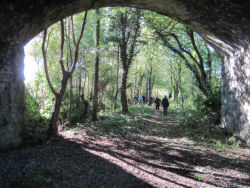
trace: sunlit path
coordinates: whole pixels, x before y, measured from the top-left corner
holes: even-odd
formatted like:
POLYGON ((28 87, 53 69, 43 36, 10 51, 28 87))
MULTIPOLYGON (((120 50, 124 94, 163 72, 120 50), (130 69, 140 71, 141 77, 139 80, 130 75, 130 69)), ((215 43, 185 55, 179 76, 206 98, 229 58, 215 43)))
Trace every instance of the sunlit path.
POLYGON ((46 144, 30 148, 24 148, 20 150, 7 152, 0 155, 0 177, 8 181, 2 182, 1 186, 6 187, 16 187, 13 185, 22 185, 23 187, 33 185, 42 185, 58 187, 152 187, 166 188, 164 187, 205 187, 249 187, 249 162, 247 150, 238 149, 223 151, 217 151, 216 148, 206 146, 186 137, 181 136, 182 132, 177 132, 180 127, 174 117, 176 113, 172 111, 168 116, 164 117, 161 110, 159 113, 154 111, 146 117, 140 119, 136 119, 133 123, 135 130, 139 129, 142 131, 136 131, 132 134, 121 129, 110 137, 100 135, 96 129, 92 129, 94 126, 81 126, 77 129, 67 129, 61 132, 61 136, 52 142, 47 142, 46 144))
MULTIPOLYGON (((130 174, 146 182, 154 187, 216 187, 225 185, 238 186, 240 183, 244 188, 250 175, 246 173, 249 169, 246 165, 241 171, 234 170, 228 166, 233 160, 233 158, 229 156, 225 157, 212 149, 195 143, 193 141, 186 138, 177 138, 165 136, 163 135, 174 134, 175 127, 177 124, 171 114, 165 117, 162 115, 162 111, 159 112, 154 111, 150 118, 144 118, 144 122, 141 122, 147 130, 145 134, 134 136, 136 137, 106 139, 99 137, 97 138, 84 130, 71 134, 67 132, 62 133, 65 138, 78 143, 81 144, 83 149, 112 163, 120 167, 130 174)), ((245 161, 247 158, 242 156, 245 161)))

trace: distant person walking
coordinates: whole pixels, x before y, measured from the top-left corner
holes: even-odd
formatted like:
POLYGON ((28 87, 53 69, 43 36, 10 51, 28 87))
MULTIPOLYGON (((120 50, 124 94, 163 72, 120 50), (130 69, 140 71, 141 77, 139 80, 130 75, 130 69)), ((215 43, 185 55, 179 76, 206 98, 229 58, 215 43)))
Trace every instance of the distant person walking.
POLYGON ((139 94, 138 99, 139 103, 142 103, 142 96, 140 95, 139 94))
POLYGON ((169 102, 167 98, 167 96, 165 96, 162 101, 163 111, 164 109, 164 115, 166 116, 167 115, 167 111, 169 106, 169 102))
POLYGON ((158 98, 158 95, 155 100, 156 110, 160 111, 159 110, 161 100, 158 98))

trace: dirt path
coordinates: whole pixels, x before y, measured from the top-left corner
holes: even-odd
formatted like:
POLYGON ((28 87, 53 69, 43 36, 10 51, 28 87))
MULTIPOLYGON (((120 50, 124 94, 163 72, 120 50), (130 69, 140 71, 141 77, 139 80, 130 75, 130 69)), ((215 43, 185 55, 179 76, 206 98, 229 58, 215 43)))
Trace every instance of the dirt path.
POLYGON ((118 187, 196 187, 250 187, 250 176, 249 151, 241 149, 237 149, 225 151, 218 151, 214 148, 204 146, 186 138, 181 138, 176 132, 177 124, 174 118, 174 114, 170 114, 166 117, 162 116, 162 112, 159 113, 155 112, 151 117, 140 120, 145 130, 143 134, 126 137, 118 137, 108 138, 97 135, 85 129, 78 131, 65 131, 61 133, 61 137, 51 143, 40 146, 12 151, 0 154, 0 187, 118 187))

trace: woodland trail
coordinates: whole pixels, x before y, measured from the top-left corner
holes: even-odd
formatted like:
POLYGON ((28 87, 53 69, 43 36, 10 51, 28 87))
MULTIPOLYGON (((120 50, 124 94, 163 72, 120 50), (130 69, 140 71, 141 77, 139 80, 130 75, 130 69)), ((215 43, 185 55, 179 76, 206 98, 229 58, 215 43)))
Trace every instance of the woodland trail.
POLYGON ((232 149, 225 151, 220 151, 215 148, 206 146, 190 139, 181 136, 180 128, 174 117, 174 113, 170 113, 166 118, 160 113, 155 111, 150 117, 139 120, 139 124, 143 131, 136 134, 130 135, 106 137, 98 135, 90 129, 83 128, 77 131, 67 130, 61 132, 61 136, 52 142, 43 145, 11 151, 0 154, 0 187, 106 187, 114 187, 118 188, 123 187, 175 187, 250 187, 250 171, 249 154, 243 149, 232 149))

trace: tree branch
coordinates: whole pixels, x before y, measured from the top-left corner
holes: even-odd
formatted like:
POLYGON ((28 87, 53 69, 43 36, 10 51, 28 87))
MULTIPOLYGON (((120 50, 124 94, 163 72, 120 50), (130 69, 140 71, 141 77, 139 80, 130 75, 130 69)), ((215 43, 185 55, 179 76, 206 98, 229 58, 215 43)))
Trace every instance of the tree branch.
POLYGON ((85 11, 85 13, 81 29, 80 35, 76 44, 75 51, 75 57, 73 65, 71 69, 70 74, 72 75, 75 69, 76 63, 78 62, 79 50, 80 41, 81 41, 84 31, 87 19, 87 15, 88 11, 85 11))
POLYGON ((134 50, 136 45, 136 41, 138 37, 140 26, 140 22, 141 10, 137 10, 136 15, 135 34, 134 34, 132 43, 130 49, 129 54, 128 65, 129 67, 131 63, 134 55, 134 50))
POLYGON ((199 74, 198 73, 198 69, 197 71, 196 67, 192 66, 186 58, 181 52, 181 51, 173 47, 169 42, 169 41, 165 39, 161 33, 157 33, 162 40, 165 46, 166 46, 172 51, 182 58, 184 60, 185 64, 191 71, 194 75, 197 81, 198 86, 202 92, 203 92, 206 97, 208 93, 206 88, 204 86, 202 82, 202 80, 199 74))
POLYGON ((73 41, 75 47, 76 45, 75 35, 74 28, 74 23, 73 16, 69 17, 71 18, 71 25, 72 29, 73 41))
MULTIPOLYGON (((54 88, 49 75, 47 61, 47 47, 45 50, 45 46, 47 35, 47 28, 45 28, 44 31, 42 46, 42 50, 44 63, 44 67, 47 80, 50 88, 54 95, 58 95, 59 93, 54 89, 56 88, 54 88)), ((48 47, 48 44, 47 45, 48 47)))
POLYGON ((63 20, 60 20, 61 32, 61 43, 60 52, 61 52, 60 56, 60 60, 59 60, 61 67, 62 73, 64 74, 66 70, 65 70, 63 58, 64 54, 64 40, 65 42, 64 33, 64 24, 63 20))

